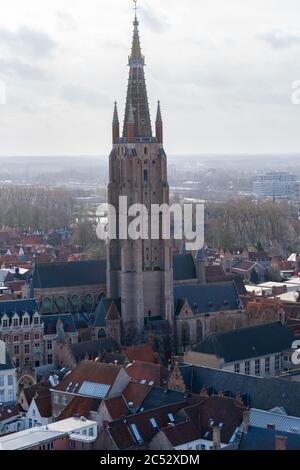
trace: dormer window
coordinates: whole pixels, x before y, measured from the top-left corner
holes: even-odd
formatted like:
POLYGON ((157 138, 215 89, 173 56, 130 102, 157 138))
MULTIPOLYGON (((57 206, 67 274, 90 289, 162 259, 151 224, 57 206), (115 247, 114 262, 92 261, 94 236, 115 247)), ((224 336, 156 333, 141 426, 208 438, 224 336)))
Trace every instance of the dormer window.
POLYGON ((7 328, 8 326, 8 319, 7 321, 6 319, 2 321, 2 324, 3 328, 7 328))
POLYGON ((34 318, 34 325, 38 325, 39 323, 39 318, 40 317, 36 316, 34 318))
POLYGON ((23 324, 24 326, 28 326, 29 324, 29 318, 27 317, 26 316, 23 320, 23 324))
POLYGON ((14 327, 18 327, 19 325, 19 319, 18 318, 14 318, 13 321, 13 325, 14 327))

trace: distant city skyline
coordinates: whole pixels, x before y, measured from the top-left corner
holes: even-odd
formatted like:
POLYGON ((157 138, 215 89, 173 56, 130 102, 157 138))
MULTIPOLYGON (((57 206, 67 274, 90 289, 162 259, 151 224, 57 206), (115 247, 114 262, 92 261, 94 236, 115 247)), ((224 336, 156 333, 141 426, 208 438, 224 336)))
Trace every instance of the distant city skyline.
MULTIPOLYGON (((300 8, 298 0, 272 0, 245 2, 238 0, 212 0, 199 2, 199 0, 139 0, 138 5, 142 49, 146 59, 146 76, 153 125, 156 102, 160 98, 165 126, 165 146, 169 155, 298 153, 300 148, 299 118, 300 107, 291 103, 292 83, 300 79, 299 51, 300 47, 300 32, 298 21, 300 8)), ((133 2, 129 0, 112 0, 108 2, 73 0, 26 0, 12 0, 2 6, 0 21, 0 81, 6 90, 6 104, 0 104, 0 156, 23 155, 108 155, 110 148, 110 130, 114 99, 118 101, 121 120, 124 113, 123 106, 126 88, 127 59, 132 32, 133 2), (120 80, 125 82, 120 91, 120 80)))

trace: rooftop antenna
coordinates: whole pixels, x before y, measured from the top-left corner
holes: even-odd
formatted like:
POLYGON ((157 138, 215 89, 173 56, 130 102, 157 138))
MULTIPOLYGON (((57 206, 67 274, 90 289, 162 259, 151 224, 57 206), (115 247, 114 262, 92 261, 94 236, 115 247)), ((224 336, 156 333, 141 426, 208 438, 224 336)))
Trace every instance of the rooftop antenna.
POLYGON ((137 17, 137 11, 138 7, 137 6, 137 1, 139 0, 133 0, 134 4, 135 17, 137 17))

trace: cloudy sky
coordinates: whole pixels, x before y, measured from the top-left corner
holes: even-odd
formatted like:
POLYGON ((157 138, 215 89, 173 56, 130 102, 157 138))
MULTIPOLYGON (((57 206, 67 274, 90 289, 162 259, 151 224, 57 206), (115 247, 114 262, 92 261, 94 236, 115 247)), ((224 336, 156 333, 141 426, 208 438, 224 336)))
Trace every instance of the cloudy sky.
MULTIPOLYGON (((146 76, 150 103, 153 117, 157 98, 161 100, 165 124, 165 146, 168 154, 247 153, 300 152, 300 107, 291 103, 292 83, 300 78, 300 28, 299 24, 300 0, 140 0, 138 10, 143 51, 147 62, 146 76)), ((111 145, 111 125, 113 101, 118 100, 120 116, 123 116, 127 76, 127 60, 132 34, 133 4, 131 0, 10 0, 2 3, 0 21, 0 101, 2 84, 6 87, 6 104, 0 104, 0 155, 108 155, 111 145)))

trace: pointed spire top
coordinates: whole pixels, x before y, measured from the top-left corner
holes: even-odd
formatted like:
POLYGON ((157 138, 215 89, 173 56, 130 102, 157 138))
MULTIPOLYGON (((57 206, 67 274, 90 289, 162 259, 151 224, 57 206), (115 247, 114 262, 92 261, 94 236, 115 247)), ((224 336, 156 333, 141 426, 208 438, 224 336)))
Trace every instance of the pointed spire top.
POLYGON ((157 122, 162 122, 162 117, 161 110, 160 101, 158 101, 157 113, 156 118, 156 122, 159 123, 157 122))
POLYGON ((144 57, 142 56, 140 40, 139 35, 139 29, 138 31, 139 22, 137 18, 137 0, 134 0, 135 6, 135 14, 134 23, 133 21, 134 28, 131 53, 130 59, 130 63, 135 62, 140 62, 142 66, 143 64, 144 66, 144 57))
POLYGON ((128 119, 127 123, 135 123, 135 119, 134 116, 132 103, 130 102, 129 108, 128 119))
POLYGON ((119 122, 118 111, 117 107, 117 103, 115 100, 114 107, 113 122, 114 124, 118 124, 119 122))

